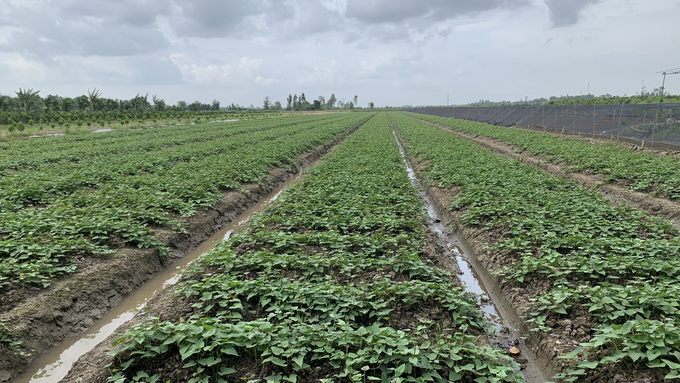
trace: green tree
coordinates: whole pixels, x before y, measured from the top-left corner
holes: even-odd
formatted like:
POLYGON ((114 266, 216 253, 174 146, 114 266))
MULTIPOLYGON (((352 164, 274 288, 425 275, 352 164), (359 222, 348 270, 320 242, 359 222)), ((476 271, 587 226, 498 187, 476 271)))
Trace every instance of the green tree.
POLYGON ((37 106, 37 102, 39 98, 38 94, 41 91, 34 91, 32 88, 26 89, 19 88, 19 91, 15 92, 17 96, 19 103, 19 107, 22 111, 26 112, 30 112, 35 110, 37 106))
POLYGON ((90 112, 95 112, 93 111, 97 110, 99 100, 100 100, 102 93, 95 88, 91 92, 88 88, 88 97, 90 112))
POLYGON ((374 104, 373 102, 369 102, 368 105, 370 109, 374 109, 374 104))
POLYGON ((330 109, 334 108, 337 101, 337 99, 335 95, 334 94, 330 94, 332 95, 330 96, 327 104, 329 105, 329 109, 330 109))
POLYGON ((74 103, 78 111, 83 112, 88 110, 89 109, 90 101, 88 97, 89 96, 82 95, 80 96, 79 96, 74 99, 74 103))
POLYGON ((66 97, 62 97, 64 98, 60 98, 60 108, 62 112, 67 112, 71 111, 74 107, 74 101, 72 98, 66 97))
POLYGON ((291 109, 292 111, 292 103, 293 99, 291 94, 289 94, 289 96, 287 98, 287 105, 286 110, 290 111, 291 109))
POLYGON ((270 108, 271 101, 269 96, 267 96, 264 98, 263 105, 263 109, 265 110, 269 110, 270 108))
POLYGON ((159 98, 155 95, 153 95, 152 98, 153 105, 153 109, 157 111, 164 111, 166 107, 166 104, 164 99, 159 98))
POLYGON ((308 102, 307 101, 304 92, 302 92, 300 97, 299 100, 299 106, 298 110, 303 110, 307 109, 308 102))

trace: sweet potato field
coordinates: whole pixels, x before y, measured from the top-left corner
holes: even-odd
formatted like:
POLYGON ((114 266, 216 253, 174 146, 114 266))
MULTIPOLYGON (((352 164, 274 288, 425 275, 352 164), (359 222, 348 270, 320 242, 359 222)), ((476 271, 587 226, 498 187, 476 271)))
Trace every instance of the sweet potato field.
POLYGON ((280 202, 258 217, 246 232, 233 237, 200 261, 177 288, 179 315, 171 320, 152 319, 129 330, 120 340, 109 382, 124 382, 142 378, 154 381, 224 382, 229 381, 307 382, 318 381, 474 381, 521 381, 513 361, 502 352, 486 346, 483 341, 486 326, 472 299, 466 295, 453 275, 435 266, 436 260, 423 252, 427 242, 425 216, 416 189, 409 183, 396 142, 383 114, 371 120, 304 177, 302 182, 282 195, 280 202))
POLYGON ((182 231, 178 218, 192 215, 199 208, 210 207, 222 197, 220 191, 238 188, 240 184, 260 181, 272 166, 293 166, 296 156, 349 130, 360 122, 361 116, 338 116, 314 119, 293 117, 286 119, 257 120, 227 127, 216 124, 118 132, 84 138, 47 138, 37 141, 3 143, 0 149, 0 168, 3 172, 0 182, 0 235, 0 289, 25 284, 36 284, 47 287, 54 276, 75 272, 73 257, 108 253, 122 245, 157 248, 164 253, 164 244, 155 239, 151 228, 169 228, 182 231))
MULTIPOLYGON (((469 140, 418 119, 502 141, 550 161, 601 175, 603 182, 617 182, 636 192, 653 194, 675 204, 680 196, 680 167, 676 156, 634 152, 625 146, 594 144, 581 140, 445 118, 393 112, 374 115, 356 113, 302 116, 108 133, 104 135, 49 138, 0 144, 0 292, 43 291, 88 265, 83 259, 109 256, 122 247, 155 248, 161 257, 169 250, 159 232, 183 232, 186 221, 217 204, 228 190, 241 190, 245 184, 265 183, 272 168, 296 169, 301 155, 357 129, 252 221, 246 230, 234 234, 187 269, 179 283, 146 309, 143 317, 106 342, 108 354, 97 351, 67 379, 102 382, 523 382, 526 378, 514 352, 494 347, 492 326, 485 321, 477 301, 445 260, 442 245, 433 238, 419 190, 409 181, 399 144, 437 206, 447 208, 450 228, 469 243, 482 267, 492 273, 498 288, 524 322, 523 336, 537 358, 548 364, 554 382, 655 382, 680 378, 680 251, 680 240, 673 222, 604 197, 598 191, 489 150, 469 140)), ((27 352, 8 324, 0 321, 0 346, 3 352, 27 352)), ((17 303, 4 299, 3 313, 17 303)))
MULTIPOLYGON (((402 116, 392 116, 392 121, 402 136, 409 152, 422 166, 420 170, 431 184, 450 191, 450 207, 471 236, 483 239, 489 247, 486 254, 480 254, 487 268, 497 273, 500 281, 534 331, 539 332, 546 350, 554 350, 554 357, 563 358, 562 371, 554 378, 569 381, 635 381, 673 379, 680 375, 680 330, 676 323, 679 318, 678 275, 680 270, 678 233, 669 222, 623 205, 614 205, 595 192, 522 163, 500 156, 452 134, 402 116)), ((620 166, 637 167, 636 155, 617 157, 620 166)), ((564 153, 574 149, 568 141, 564 145, 564 153)), ((460 129, 482 124, 464 122, 460 129)), ((654 185, 664 185, 665 180, 659 179, 654 185)), ((489 132, 493 128, 479 126, 489 132)))

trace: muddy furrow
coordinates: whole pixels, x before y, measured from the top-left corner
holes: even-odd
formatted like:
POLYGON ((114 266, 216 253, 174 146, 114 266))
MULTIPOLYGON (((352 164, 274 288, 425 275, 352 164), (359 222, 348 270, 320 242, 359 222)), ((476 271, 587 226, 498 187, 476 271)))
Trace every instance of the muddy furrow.
POLYGON ((83 334, 97 321, 103 317, 142 285, 198 247, 202 242, 225 226, 311 163, 319 159, 331 149, 359 129, 365 121, 344 135, 300 156, 301 166, 297 169, 273 168, 264 183, 242 185, 240 189, 224 193, 224 197, 212 209, 201 211, 185 221, 186 233, 178 233, 168 230, 156 230, 156 237, 169 246, 169 254, 163 258, 155 249, 122 248, 104 259, 89 260, 83 259, 84 264, 78 266, 82 271, 55 283, 48 290, 36 292, 36 295, 19 303, 0 318, 10 326, 17 337, 23 341, 22 348, 32 351, 21 354, 15 354, 8 351, 0 353, 0 382, 8 382, 22 373, 44 353, 59 346, 62 342, 83 334))
POLYGON ((631 191, 624 187, 609 183, 604 183, 601 175, 578 172, 568 172, 566 166, 543 162, 541 158, 517 152, 517 147, 491 138, 457 131, 445 126, 408 116, 420 122, 430 125, 472 141, 494 152, 537 167, 552 174, 560 176, 586 187, 597 190, 614 203, 624 203, 653 215, 662 217, 671 220, 676 228, 680 230, 680 203, 666 199, 655 197, 646 193, 631 191))
POLYGON ((489 334, 491 344, 513 356, 522 367, 522 372, 527 383, 541 383, 549 380, 555 371, 552 359, 538 349, 540 340, 527 327, 508 298, 504 294, 496 279, 479 260, 477 254, 483 251, 485 244, 471 240, 472 236, 466 236, 462 225, 450 213, 448 206, 449 199, 439 189, 424 182, 420 173, 418 162, 406 153, 402 140, 395 134, 410 176, 419 190, 432 220, 430 227, 431 231, 438 236, 445 251, 441 254, 445 258, 454 256, 458 274, 466 290, 477 296, 478 305, 483 312, 486 320, 496 332, 489 334))

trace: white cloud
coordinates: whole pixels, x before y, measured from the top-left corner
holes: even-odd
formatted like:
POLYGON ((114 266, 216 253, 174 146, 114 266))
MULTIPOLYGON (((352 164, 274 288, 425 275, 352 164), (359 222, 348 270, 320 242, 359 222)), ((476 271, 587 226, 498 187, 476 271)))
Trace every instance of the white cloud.
POLYGON ((273 78, 266 78, 259 74, 263 64, 263 60, 259 58, 252 58, 245 56, 240 58, 237 63, 218 65, 214 64, 202 65, 190 62, 190 58, 183 54, 175 53, 170 56, 170 58, 180 70, 185 81, 190 83, 207 84, 219 83, 236 85, 239 84, 256 83, 265 84, 273 82, 273 78))
POLYGON ((11 54, 0 60, 0 67, 4 67, 3 71, 9 72, 9 74, 15 79, 13 80, 21 79, 25 81, 39 81, 45 78, 48 69, 41 63, 27 59, 17 54, 11 54))

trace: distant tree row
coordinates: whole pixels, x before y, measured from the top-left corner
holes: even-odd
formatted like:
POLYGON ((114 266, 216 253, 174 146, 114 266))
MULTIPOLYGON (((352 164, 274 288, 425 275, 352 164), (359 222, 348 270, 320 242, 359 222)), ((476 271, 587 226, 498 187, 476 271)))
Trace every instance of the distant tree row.
MULTIPOLYGON (((345 103, 341 100, 338 100, 335 94, 331 94, 327 101, 324 96, 319 96, 311 102, 308 101, 304 92, 302 92, 299 97, 297 94, 289 94, 286 100, 286 105, 285 110, 290 111, 307 111, 341 109, 353 109, 357 107, 358 103, 358 95, 354 96, 352 101, 345 103)), ((266 96, 263 102, 263 109, 270 110, 279 111, 283 109, 282 104, 277 100, 273 105, 269 96, 266 96)), ((368 104, 370 109, 374 109, 374 102, 368 104)))
POLYGON ((663 103, 680 103, 680 95, 665 94, 662 96, 659 88, 655 88, 652 92, 647 92, 644 86, 640 93, 632 96, 622 95, 624 96, 615 96, 608 94, 597 96, 591 94, 572 96, 568 95, 564 96, 554 96, 547 98, 538 98, 530 100, 526 98, 518 101, 505 101, 495 102, 487 100, 482 100, 468 105, 472 106, 491 106, 514 105, 524 105, 528 104, 535 105, 562 105, 585 104, 622 104, 663 103))
POLYGON ((111 99, 102 97, 102 93, 95 88, 83 95, 74 98, 55 95, 48 95, 43 98, 38 90, 20 88, 15 92, 16 97, 0 95, 0 112, 22 112, 34 114, 39 114, 49 112, 92 112, 101 111, 105 112, 114 111, 137 111, 141 112, 158 111, 213 111, 220 110, 220 101, 215 100, 210 104, 195 101, 189 104, 185 101, 178 101, 176 105, 167 105, 165 100, 153 95, 149 101, 149 93, 142 96, 138 94, 134 97, 128 100, 111 99))
POLYGON ((102 97, 102 93, 95 88, 84 95, 73 98, 54 95, 49 95, 43 98, 38 90, 20 88, 15 93, 15 97, 0 95, 0 126, 6 126, 9 132, 22 132, 33 128, 41 130, 45 128, 94 127, 102 127, 117 124, 122 126, 137 125, 144 123, 155 123, 160 121, 193 122, 217 118, 238 118, 254 112, 258 113, 263 111, 252 106, 246 108, 233 103, 226 107, 220 107, 220 101, 216 100, 209 104, 196 101, 189 104, 185 101, 180 101, 173 105, 167 105, 164 100, 156 96, 138 95, 128 100, 109 99, 102 97))

